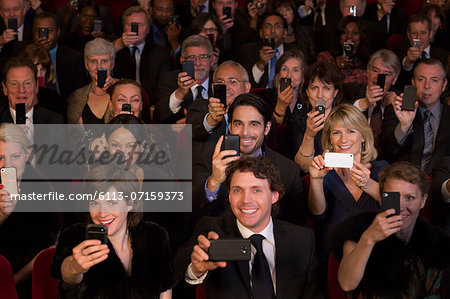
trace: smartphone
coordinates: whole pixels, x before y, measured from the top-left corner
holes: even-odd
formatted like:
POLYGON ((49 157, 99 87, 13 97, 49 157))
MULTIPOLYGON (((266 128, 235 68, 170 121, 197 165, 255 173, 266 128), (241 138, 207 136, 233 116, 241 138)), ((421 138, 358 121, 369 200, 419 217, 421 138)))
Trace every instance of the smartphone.
POLYGON ((102 31, 102 20, 95 20, 94 23, 94 29, 92 30, 97 31, 102 31))
POLYGON ((275 49, 275 41, 273 37, 271 36, 266 36, 264 39, 264 46, 267 46, 273 48, 271 49, 275 49))
POLYGON ((416 87, 410 85, 406 85, 404 88, 402 104, 401 110, 414 111, 415 107, 416 95, 416 87))
POLYGON ((190 60, 184 60, 182 64, 182 72, 186 72, 188 76, 189 76, 193 79, 195 79, 194 65, 194 61, 190 60))
POLYGON ((17 103, 16 105, 15 103, 16 119, 16 124, 26 124, 26 118, 25 103, 17 103))
POLYGON ((418 48, 416 49, 420 49, 420 39, 413 39, 413 47, 418 48))
POLYGON ((139 33, 139 23, 135 22, 132 22, 131 25, 131 32, 135 32, 137 36, 139 33))
POLYGON ((343 55, 348 58, 346 59, 352 60, 354 56, 353 53, 353 45, 354 44, 345 42, 343 46, 343 55))
POLYGON ((220 83, 216 83, 214 84, 213 85, 213 94, 214 98, 216 98, 220 100, 220 104, 221 102, 226 108, 226 91, 227 87, 226 84, 220 83))
POLYGON ((231 155, 223 157, 226 158, 236 156, 240 156, 240 137, 239 135, 225 134, 224 137, 221 148, 221 151, 228 150, 234 150, 238 153, 235 155, 231 155))
POLYGON ((315 111, 319 111, 319 113, 318 115, 322 114, 325 115, 326 101, 323 99, 317 99, 316 102, 315 107, 315 111))
POLYGON ((106 82, 107 74, 107 69, 105 68, 99 68, 97 71, 97 86, 101 88, 103 88, 106 82))
POLYGON ((215 41, 214 34, 208 34, 208 38, 210 42, 213 47, 215 46, 215 41))
POLYGON ((382 192, 381 197, 381 203, 382 211, 385 211, 392 208, 395 209, 395 214, 394 214, 390 216, 399 215, 400 213, 400 193, 398 192, 382 192))
POLYGON ((108 228, 106 225, 100 224, 91 224, 87 225, 86 230, 85 239, 88 240, 94 239, 102 241, 101 242, 101 244, 107 244, 108 236, 108 228))
POLYGON ((223 7, 223 15, 227 17, 225 19, 231 18, 232 16, 231 11, 231 7, 223 7))
POLYGON ((12 29, 17 32, 18 28, 17 18, 10 18, 12 19, 8 19, 8 29, 12 29))
POLYGON ((122 104, 122 111, 131 112, 131 104, 122 104))
POLYGON ((251 256, 251 244, 250 240, 246 239, 219 239, 217 240, 210 240, 210 246, 208 252, 210 262, 211 261, 249 261, 251 256))
POLYGON ((258 10, 261 10, 263 8, 264 4, 260 2, 254 2, 255 6, 258 10))
POLYGON ((284 77, 280 78, 280 92, 284 91, 287 88, 291 85, 291 79, 287 77, 284 77))
POLYGON ((384 90, 386 77, 386 74, 378 74, 377 78, 377 82, 376 85, 378 85, 380 87, 384 90))
POLYGON ((352 168, 353 166, 353 154, 341 153, 331 153, 329 152, 324 154, 325 166, 326 167, 347 168, 352 168))
POLYGON ((357 6, 355 5, 351 5, 353 6, 349 6, 349 13, 354 16, 356 17, 357 15, 357 6))
POLYGON ((172 15, 170 18, 170 23, 174 24, 178 29, 179 23, 179 16, 177 15, 172 15))
POLYGON ((48 39, 49 35, 49 29, 47 28, 39 28, 38 31, 38 37, 40 38, 45 37, 43 38, 48 39))
POLYGON ((18 193, 17 172, 15 167, 4 167, 6 168, 1 168, 0 173, 1 171, 1 182, 7 192, 11 194, 18 194, 18 193))

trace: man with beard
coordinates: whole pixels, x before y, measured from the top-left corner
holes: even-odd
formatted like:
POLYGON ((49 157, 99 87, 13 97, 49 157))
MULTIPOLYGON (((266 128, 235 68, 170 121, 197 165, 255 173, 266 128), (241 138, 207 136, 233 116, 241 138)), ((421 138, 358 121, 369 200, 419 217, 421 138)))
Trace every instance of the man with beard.
POLYGON ((180 62, 189 61, 194 61, 194 78, 192 78, 185 72, 178 70, 168 72, 162 75, 159 82, 157 91, 158 99, 155 109, 155 120, 166 123, 184 122, 187 111, 192 103, 197 100, 208 99, 212 94, 211 88, 212 78, 210 71, 215 59, 210 41, 202 36, 198 35, 192 35, 183 42, 182 47, 180 62))

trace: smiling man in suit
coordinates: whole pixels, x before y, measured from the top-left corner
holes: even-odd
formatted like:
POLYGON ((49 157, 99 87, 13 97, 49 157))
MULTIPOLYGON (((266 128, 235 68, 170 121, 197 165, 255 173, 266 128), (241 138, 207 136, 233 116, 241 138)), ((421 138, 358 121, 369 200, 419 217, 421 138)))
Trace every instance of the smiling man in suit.
POLYGON ((285 298, 322 298, 319 288, 317 273, 318 266, 316 257, 313 232, 309 229, 278 220, 271 217, 276 205, 283 192, 283 188, 278 171, 266 157, 246 157, 232 162, 226 170, 226 185, 229 192, 229 203, 233 214, 222 217, 208 217, 202 218, 197 227, 193 237, 192 244, 198 243, 179 252, 175 260, 179 272, 184 274, 186 282, 194 285, 205 282, 207 298, 256 298, 260 299, 285 298), (210 245, 210 239, 251 239, 251 261, 225 261, 215 262, 209 261, 208 252, 210 245))

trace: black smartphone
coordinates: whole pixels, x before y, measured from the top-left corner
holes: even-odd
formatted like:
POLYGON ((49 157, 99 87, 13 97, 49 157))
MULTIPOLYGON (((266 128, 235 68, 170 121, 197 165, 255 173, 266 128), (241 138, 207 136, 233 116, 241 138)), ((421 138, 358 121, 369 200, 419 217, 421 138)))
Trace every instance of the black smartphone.
POLYGON ((8 19, 8 29, 12 29, 17 32, 18 28, 17 18, 10 18, 12 19, 8 19))
POLYGON ((284 77, 280 78, 280 92, 284 91, 287 88, 291 85, 291 79, 287 77, 284 77))
POLYGON ((182 72, 186 72, 188 76, 189 76, 193 79, 195 79, 194 65, 194 61, 190 60, 184 60, 182 64, 182 72))
POLYGON ((406 85, 404 88, 402 104, 401 110, 403 110, 414 111, 415 107, 416 95, 416 87, 410 85, 406 85))
POLYGON ((97 86, 101 88, 103 88, 106 82, 107 74, 107 69, 103 68, 99 68, 97 71, 97 86))
POLYGON ((122 104, 122 111, 131 112, 131 104, 122 104))
POLYGON ((172 15, 170 18, 170 22, 176 26, 178 29, 179 23, 179 16, 177 15, 172 15))
POLYGON ((386 77, 386 74, 378 74, 377 78, 377 82, 376 84, 384 90, 386 77))
POLYGON ((131 25, 131 32, 135 32, 137 36, 139 33, 139 23, 135 22, 132 22, 131 25))
POLYGON ((25 103, 17 103, 16 105, 15 103, 16 119, 16 124, 25 124, 26 122, 26 118, 25 103))
POLYGON ((264 46, 267 46, 273 48, 271 49, 275 49, 275 41, 273 37, 271 36, 266 36, 264 39, 264 46))
POLYGON ((322 114, 324 115, 325 114, 325 110, 326 102, 324 99, 318 99, 316 100, 315 111, 319 111, 319 115, 322 114))
POLYGON ((215 46, 215 43, 214 34, 208 34, 208 38, 210 42, 213 47, 215 46))
POLYGON ((232 7, 223 7, 223 15, 226 16, 226 20, 227 19, 232 17, 231 8, 232 7))
POLYGON ((85 239, 88 240, 93 239, 100 240, 102 245, 103 244, 107 244, 108 236, 108 228, 106 225, 100 224, 88 224, 86 228, 85 239))
POLYGON ((399 215, 400 213, 400 193, 398 192, 382 192, 381 197, 381 201, 382 211, 385 211, 392 208, 396 210, 395 214, 394 214, 390 216, 399 215))
POLYGON ((344 43, 343 49, 343 53, 347 58, 351 60, 352 58, 353 60, 353 47, 354 47, 352 43, 344 43))
POLYGON ((250 240, 246 239, 219 239, 217 240, 210 240, 210 246, 208 252, 210 262, 211 261, 250 261, 251 251, 250 240))
POLYGON ((215 98, 219 99, 222 104, 226 107, 226 91, 227 87, 226 84, 220 83, 215 83, 213 84, 213 88, 214 98, 215 98))
POLYGON ((49 29, 47 28, 39 28, 38 31, 38 37, 40 38, 45 37, 43 38, 48 39, 49 33, 49 29))
POLYGON ((234 150, 238 153, 235 155, 226 156, 223 158, 226 158, 234 156, 240 156, 240 136, 238 135, 228 134, 224 135, 224 136, 221 148, 221 151, 228 150, 234 150))

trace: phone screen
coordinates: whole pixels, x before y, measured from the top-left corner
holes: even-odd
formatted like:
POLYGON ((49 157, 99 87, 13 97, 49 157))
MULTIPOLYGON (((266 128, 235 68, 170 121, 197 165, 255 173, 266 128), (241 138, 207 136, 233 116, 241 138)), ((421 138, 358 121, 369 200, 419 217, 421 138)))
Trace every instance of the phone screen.
POLYGON ((186 72, 188 76, 189 76, 193 79, 195 79, 194 66, 194 62, 191 60, 184 60, 182 64, 182 72, 186 72))
POLYGON ((414 111, 416 98, 416 87, 410 85, 406 85, 404 88, 404 90, 402 104, 401 110, 403 110, 414 111))
POLYGON ((106 82, 107 74, 107 70, 105 68, 101 68, 97 70, 97 86, 101 88, 103 88, 106 82))
POLYGON ((213 85, 214 97, 218 99, 219 99, 222 104, 226 107, 226 88, 227 88, 226 84, 220 83, 216 83, 213 85))

